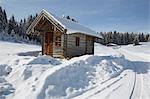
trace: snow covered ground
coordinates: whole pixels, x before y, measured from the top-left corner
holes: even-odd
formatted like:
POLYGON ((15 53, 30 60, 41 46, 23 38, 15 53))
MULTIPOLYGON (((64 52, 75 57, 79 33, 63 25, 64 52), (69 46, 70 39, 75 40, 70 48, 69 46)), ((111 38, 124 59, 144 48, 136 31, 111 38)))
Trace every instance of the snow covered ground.
POLYGON ((127 45, 129 46, 114 47, 116 48, 103 46, 99 44, 95 44, 95 55, 86 55, 78 57, 73 58, 69 60, 61 59, 57 59, 47 56, 42 56, 38 53, 40 53, 41 47, 36 45, 32 45, 17 43, 6 42, 0 41, 0 99, 68 99, 72 98, 77 99, 150 99, 150 64, 150 43, 141 43, 144 45, 137 46, 127 45))

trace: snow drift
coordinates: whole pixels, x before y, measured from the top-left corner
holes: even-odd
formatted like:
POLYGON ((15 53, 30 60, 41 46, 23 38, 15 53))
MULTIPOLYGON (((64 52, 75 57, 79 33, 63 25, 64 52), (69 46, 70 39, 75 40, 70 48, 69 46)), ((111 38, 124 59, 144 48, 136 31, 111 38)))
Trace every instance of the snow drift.
MULTIPOLYGON (((93 56, 95 55, 90 56, 86 55, 88 56, 81 56, 79 59, 75 58, 76 61, 67 65, 65 64, 62 65, 66 65, 52 73, 48 74, 41 88, 42 88, 39 92, 36 98, 38 99, 45 98, 43 99, 60 98, 70 98, 81 94, 85 91, 88 90, 94 86, 106 80, 118 75, 124 69, 128 66, 130 62, 123 57, 107 56, 93 56)), ((75 59, 71 59, 70 61, 74 60, 75 59)))
POLYGON ((39 56, 30 61, 28 64, 45 64, 58 65, 62 63, 60 61, 56 59, 51 57, 52 56, 48 56, 44 55, 45 56, 39 56))
POLYGON ((0 64, 0 76, 7 76, 12 70, 13 69, 9 66, 5 64, 0 64))
POLYGON ((7 75, 8 77, 8 75, 12 70, 13 69, 9 66, 5 64, 0 64, 0 99, 5 99, 5 95, 7 95, 13 92, 14 92, 14 87, 13 89, 12 84, 8 83, 5 78, 7 75))

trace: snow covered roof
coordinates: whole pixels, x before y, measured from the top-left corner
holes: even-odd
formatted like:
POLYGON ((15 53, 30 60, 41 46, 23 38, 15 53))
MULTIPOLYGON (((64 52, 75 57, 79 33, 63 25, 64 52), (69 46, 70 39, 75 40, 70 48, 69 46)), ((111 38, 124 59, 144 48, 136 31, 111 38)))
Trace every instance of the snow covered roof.
MULTIPOLYGON (((53 14, 48 12, 47 11, 43 9, 41 13, 37 19, 36 22, 37 22, 40 17, 41 19, 40 15, 43 15, 55 21, 62 27, 68 31, 65 33, 69 34, 76 33, 80 33, 96 37, 101 38, 102 38, 99 34, 92 30, 76 22, 74 22, 70 20, 64 18, 60 18, 53 14)), ((31 27, 32 27, 35 22, 34 21, 32 25, 31 23, 31 27)))

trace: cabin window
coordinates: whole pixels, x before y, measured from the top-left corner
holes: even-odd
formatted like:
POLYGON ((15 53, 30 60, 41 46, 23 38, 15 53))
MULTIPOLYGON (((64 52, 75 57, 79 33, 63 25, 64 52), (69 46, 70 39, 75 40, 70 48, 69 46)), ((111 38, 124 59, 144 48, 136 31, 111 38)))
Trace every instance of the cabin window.
POLYGON ((80 44, 80 38, 78 37, 76 37, 76 46, 79 46, 80 44))
POLYGON ((61 34, 57 34, 56 32, 55 42, 55 46, 58 47, 62 46, 61 45, 61 34))

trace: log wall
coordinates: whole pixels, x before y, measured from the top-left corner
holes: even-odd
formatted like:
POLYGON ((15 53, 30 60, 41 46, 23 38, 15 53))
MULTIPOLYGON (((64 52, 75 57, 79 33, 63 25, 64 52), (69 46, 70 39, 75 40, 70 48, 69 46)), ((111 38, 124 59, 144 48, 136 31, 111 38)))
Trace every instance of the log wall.
POLYGON ((86 38, 86 54, 94 54, 94 37, 90 36, 87 35, 86 38))
POLYGON ((86 35, 79 33, 75 33, 73 34, 68 34, 67 37, 67 54, 66 52, 67 57, 71 57, 78 56, 86 54, 86 35), (76 46, 76 37, 79 37, 80 39, 79 46, 76 46))
POLYGON ((64 37, 62 36, 64 36, 62 32, 60 32, 55 26, 54 28, 54 32, 55 30, 53 37, 53 57, 63 58, 64 57, 63 44, 64 38, 63 40, 64 37), (58 39, 55 37, 57 37, 60 36, 61 42, 60 41, 60 46, 55 46, 58 44, 55 44, 59 42, 55 39, 58 39))

